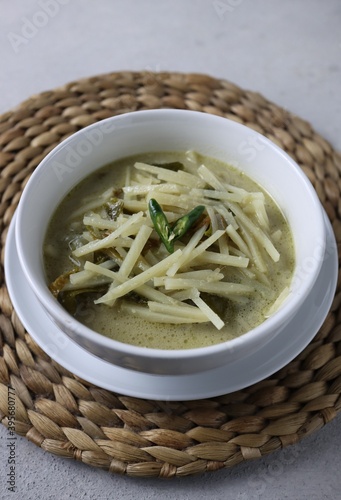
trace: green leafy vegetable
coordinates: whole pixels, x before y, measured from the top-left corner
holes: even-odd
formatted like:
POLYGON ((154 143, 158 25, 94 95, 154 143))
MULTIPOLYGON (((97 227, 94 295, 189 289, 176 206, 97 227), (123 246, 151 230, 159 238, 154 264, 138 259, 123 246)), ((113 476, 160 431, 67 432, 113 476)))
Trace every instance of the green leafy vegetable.
POLYGON ((123 200, 112 197, 109 201, 104 204, 104 207, 106 211, 108 218, 112 220, 116 220, 118 216, 119 216, 123 209, 123 200))
POLYGON ((57 277, 49 286, 49 288, 52 294, 57 298, 59 294, 64 287, 69 281, 69 276, 74 273, 77 272, 77 269, 72 269, 74 270, 68 271, 66 272, 57 277))
POLYGON ((75 315, 77 308, 81 303, 85 304, 87 299, 89 302, 89 306, 92 304, 94 299, 98 297, 103 293, 107 292, 108 285, 99 285, 94 287, 82 288, 74 290, 60 291, 57 298, 60 303, 70 314, 75 315))

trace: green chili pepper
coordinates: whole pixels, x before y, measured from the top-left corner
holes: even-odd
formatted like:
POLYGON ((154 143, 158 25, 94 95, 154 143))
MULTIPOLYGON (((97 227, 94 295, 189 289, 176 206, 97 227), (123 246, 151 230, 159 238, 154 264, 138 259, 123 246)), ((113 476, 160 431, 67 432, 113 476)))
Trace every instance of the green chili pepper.
POLYGON ((164 244, 169 253, 174 253, 174 243, 170 239, 171 233, 171 229, 166 216, 163 211, 158 202, 154 199, 150 199, 149 204, 149 213, 155 229, 159 236, 161 240, 164 244))
POLYGON ((180 239, 198 219, 205 209, 205 206, 197 206, 187 214, 177 220, 171 227, 161 207, 155 199, 151 199, 149 202, 149 208, 150 216, 156 231, 169 253, 174 253, 174 241, 180 239))
POLYGON ((198 219, 201 215, 205 209, 205 206, 197 206, 191 211, 187 214, 180 218, 176 221, 172 228, 172 232, 174 235, 174 240, 180 239, 198 219))

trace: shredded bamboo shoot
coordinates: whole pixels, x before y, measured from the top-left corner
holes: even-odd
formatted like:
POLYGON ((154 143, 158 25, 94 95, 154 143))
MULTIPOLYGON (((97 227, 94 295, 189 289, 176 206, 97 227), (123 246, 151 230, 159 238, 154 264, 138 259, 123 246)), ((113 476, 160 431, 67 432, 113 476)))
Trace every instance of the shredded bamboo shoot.
MULTIPOLYGON (((171 324, 210 323, 219 331, 226 323, 225 313, 217 314, 215 303, 246 305, 253 301, 255 296, 269 297, 274 301, 266 310, 265 317, 273 314, 285 299, 291 289, 287 286, 277 296, 270 287, 271 277, 268 271, 281 259, 277 248, 283 237, 283 230, 272 226, 267 210, 268 202, 263 192, 234 185, 229 176, 202 163, 197 154, 187 153, 188 165, 182 170, 175 161, 170 168, 137 161, 127 168, 121 188, 109 187, 99 196, 86 198, 82 206, 71 212, 72 223, 81 227, 80 233, 70 244, 70 260, 77 263, 79 270, 70 274, 63 290, 67 292, 98 288, 99 292, 93 304, 102 304, 136 316, 146 321, 171 324), (161 206, 159 214, 152 212, 150 203, 161 206), (195 213, 195 218, 188 223, 187 219, 195 213), (115 215, 109 210, 114 207, 115 215)), ((55 257, 49 245, 49 253, 55 257)))

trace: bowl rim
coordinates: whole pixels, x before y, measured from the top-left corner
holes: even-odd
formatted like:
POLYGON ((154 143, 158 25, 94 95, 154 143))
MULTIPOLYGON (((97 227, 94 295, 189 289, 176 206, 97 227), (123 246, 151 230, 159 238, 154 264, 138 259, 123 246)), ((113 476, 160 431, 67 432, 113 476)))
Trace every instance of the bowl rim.
POLYGON ((241 129, 247 129, 249 134, 257 134, 278 155, 282 156, 294 171, 309 194, 316 214, 316 222, 321 235, 321 245, 325 244, 325 225, 323 221, 323 211, 316 192, 306 175, 296 162, 282 149, 265 136, 245 125, 226 118, 199 111, 171 109, 152 109, 135 111, 107 118, 90 125, 76 132, 64 140, 46 155, 34 171, 24 189, 17 210, 17 218, 15 232, 16 241, 20 262, 30 285, 39 300, 51 316, 56 316, 75 333, 82 336, 86 341, 95 341, 100 347, 114 349, 122 355, 149 359, 155 358, 179 361, 194 357, 198 358, 217 353, 232 351, 236 349, 249 341, 257 342, 269 331, 278 329, 290 311, 294 313, 304 301, 315 282, 321 267, 323 258, 316 265, 314 271, 303 284, 303 292, 294 300, 289 300, 275 313, 260 324, 238 337, 212 345, 186 349, 166 349, 143 347, 125 343, 105 336, 91 329, 74 318, 59 304, 48 289, 47 284, 42 284, 31 272, 26 259, 25 244, 22 238, 21 229, 23 213, 32 187, 58 150, 77 141, 86 132, 99 126, 113 121, 117 122, 135 119, 146 119, 165 114, 181 117, 191 116, 195 119, 211 121, 217 124, 229 122, 231 126, 241 129))

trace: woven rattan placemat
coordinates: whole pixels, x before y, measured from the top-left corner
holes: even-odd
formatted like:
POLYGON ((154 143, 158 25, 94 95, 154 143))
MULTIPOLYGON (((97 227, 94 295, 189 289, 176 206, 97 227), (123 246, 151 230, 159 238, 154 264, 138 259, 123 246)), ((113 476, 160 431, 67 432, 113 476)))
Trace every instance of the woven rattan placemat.
POLYGON ((158 108, 181 108, 202 111, 227 117, 245 124, 265 135, 289 153, 300 165, 312 182, 330 218, 339 246, 341 239, 341 158, 327 141, 317 134, 308 123, 270 102, 257 93, 245 91, 230 82, 196 74, 133 72, 121 72, 75 81, 60 88, 37 95, 0 117, 0 204, 2 257, 0 303, 0 419, 6 427, 9 422, 9 391, 15 395, 15 432, 24 436, 45 450, 60 456, 79 460, 89 465, 132 476, 185 476, 234 466, 246 460, 257 458, 294 443, 319 429, 335 417, 341 407, 341 295, 339 286, 329 315, 313 341, 295 360, 268 379, 235 393, 211 399, 186 402, 159 402, 122 396, 94 386, 81 380, 49 358, 22 327, 11 304, 4 281, 3 262, 6 234, 23 188, 33 170, 47 153, 62 140, 79 129, 107 117, 135 110, 158 108))

